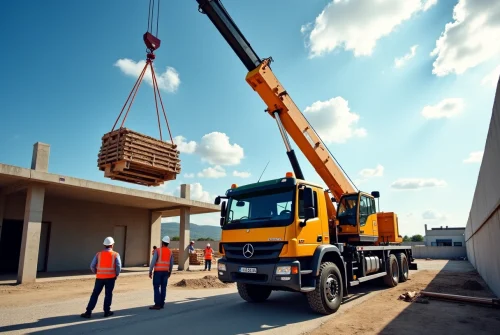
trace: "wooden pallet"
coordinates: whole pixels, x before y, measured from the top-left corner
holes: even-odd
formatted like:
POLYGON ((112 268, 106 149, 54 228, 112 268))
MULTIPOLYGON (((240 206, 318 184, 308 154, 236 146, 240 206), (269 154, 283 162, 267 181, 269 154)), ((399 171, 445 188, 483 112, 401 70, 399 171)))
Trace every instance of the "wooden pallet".
POLYGON ((105 172, 105 177, 116 180, 148 186, 158 186, 162 184, 166 181, 175 180, 177 176, 181 171, 179 152, 173 144, 161 141, 126 128, 122 128, 105 134, 102 138, 102 144, 99 152, 97 161, 99 169, 105 172))

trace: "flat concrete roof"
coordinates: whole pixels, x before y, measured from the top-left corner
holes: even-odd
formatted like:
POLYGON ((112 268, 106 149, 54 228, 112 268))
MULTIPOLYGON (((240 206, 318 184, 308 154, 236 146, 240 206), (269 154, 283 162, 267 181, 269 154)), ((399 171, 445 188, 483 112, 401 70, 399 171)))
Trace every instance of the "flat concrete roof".
POLYGON ((51 196, 70 198, 78 200, 95 202, 153 210, 162 213, 162 216, 167 217, 176 216, 180 215, 180 208, 190 208, 190 214, 200 214, 211 213, 220 211, 220 207, 214 204, 191 200, 153 192, 145 191, 102 183, 56 174, 38 171, 26 168, 10 165, 0 163, 0 193, 8 194, 24 190, 29 184, 36 183, 43 184, 46 191, 46 195, 51 196))

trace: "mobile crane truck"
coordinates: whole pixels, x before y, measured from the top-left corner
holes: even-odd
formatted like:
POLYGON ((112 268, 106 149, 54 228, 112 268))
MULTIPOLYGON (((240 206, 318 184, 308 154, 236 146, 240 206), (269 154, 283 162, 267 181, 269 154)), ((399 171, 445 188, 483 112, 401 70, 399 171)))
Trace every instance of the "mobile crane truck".
POLYGON ((393 287, 409 278, 409 269, 416 269, 410 246, 402 246, 398 228, 398 216, 392 212, 378 212, 374 200, 380 196, 379 192, 368 193, 357 191, 318 135, 273 73, 270 66, 271 58, 263 59, 259 58, 223 6, 220 0, 197 0, 199 11, 210 19, 249 71, 245 80, 259 95, 267 106, 266 112, 274 118, 283 139, 293 171, 279 178, 241 186, 233 184, 226 194, 215 199, 215 204, 221 205, 221 239, 219 248, 222 258, 217 262, 218 279, 225 283, 236 283, 240 297, 249 302, 264 302, 274 290, 301 292, 306 294, 310 306, 316 313, 331 314, 338 310, 349 288, 369 280, 382 279, 388 287, 393 287), (306 181, 287 135, 291 137, 328 187, 325 191, 322 186, 306 181))

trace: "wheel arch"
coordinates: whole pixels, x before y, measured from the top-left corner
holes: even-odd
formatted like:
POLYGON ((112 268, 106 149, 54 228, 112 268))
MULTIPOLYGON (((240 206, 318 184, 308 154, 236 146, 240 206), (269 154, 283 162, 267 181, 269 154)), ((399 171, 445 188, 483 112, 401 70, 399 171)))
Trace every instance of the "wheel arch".
POLYGON ((337 247, 333 245, 321 245, 316 248, 313 256, 312 263, 312 272, 315 277, 319 276, 321 262, 331 262, 335 264, 339 269, 341 273, 343 285, 343 297, 347 296, 348 292, 348 285, 347 278, 346 269, 343 257, 337 247))

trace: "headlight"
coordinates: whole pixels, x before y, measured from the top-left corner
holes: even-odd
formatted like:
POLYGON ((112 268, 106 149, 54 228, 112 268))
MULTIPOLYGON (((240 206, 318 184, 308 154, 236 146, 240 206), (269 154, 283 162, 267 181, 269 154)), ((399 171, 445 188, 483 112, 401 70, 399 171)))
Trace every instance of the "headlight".
POLYGON ((291 272, 291 266, 278 266, 276 269, 276 274, 279 275, 289 275, 291 272))
POLYGON ((218 263, 218 270, 221 271, 226 271, 226 265, 223 263, 218 263))

